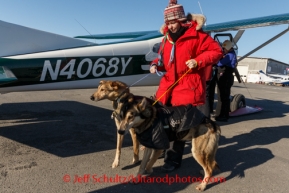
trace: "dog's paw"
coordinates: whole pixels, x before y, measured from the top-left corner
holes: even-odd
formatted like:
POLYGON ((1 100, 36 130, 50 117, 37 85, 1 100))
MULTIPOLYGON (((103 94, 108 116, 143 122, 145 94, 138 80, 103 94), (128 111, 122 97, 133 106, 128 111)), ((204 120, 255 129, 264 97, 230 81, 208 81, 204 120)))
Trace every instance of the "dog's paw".
POLYGON ((146 178, 152 173, 148 173, 147 171, 145 171, 141 174, 139 173, 136 175, 137 176, 131 179, 130 180, 129 182, 134 184, 138 184, 144 182, 146 182, 147 179, 146 178))
POLYGON ((142 182, 142 180, 145 176, 144 175, 145 171, 139 171, 136 176, 137 177, 135 177, 131 179, 130 180, 129 182, 133 184, 138 184, 142 182))
POLYGON ((119 166, 119 161, 118 160, 114 160, 114 162, 112 164, 112 168, 115 168, 119 166))
POLYGON ((153 173, 153 169, 152 168, 150 169, 146 169, 145 173, 143 174, 147 176, 152 174, 153 173))
POLYGON ((141 183, 141 180, 139 176, 137 177, 132 178, 129 182, 133 184, 137 184, 141 183))
POLYGON ((204 191, 205 187, 206 189, 206 184, 204 183, 199 184, 197 187, 196 185, 196 190, 203 191, 204 191))

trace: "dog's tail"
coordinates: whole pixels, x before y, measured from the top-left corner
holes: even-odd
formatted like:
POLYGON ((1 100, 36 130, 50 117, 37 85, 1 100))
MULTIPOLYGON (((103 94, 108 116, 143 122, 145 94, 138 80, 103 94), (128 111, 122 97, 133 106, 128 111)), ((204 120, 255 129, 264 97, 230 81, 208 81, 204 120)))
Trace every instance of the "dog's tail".
MULTIPOLYGON (((209 128, 211 132, 217 141, 219 140, 219 136, 221 135, 221 129, 219 125, 215 122, 208 118, 207 123, 206 123, 208 128, 209 128)), ((211 168, 216 171, 220 172, 221 170, 219 166, 215 160, 214 160, 211 165, 212 166, 211 168)), ((214 158, 215 157, 217 149, 216 147, 214 154, 214 158)))

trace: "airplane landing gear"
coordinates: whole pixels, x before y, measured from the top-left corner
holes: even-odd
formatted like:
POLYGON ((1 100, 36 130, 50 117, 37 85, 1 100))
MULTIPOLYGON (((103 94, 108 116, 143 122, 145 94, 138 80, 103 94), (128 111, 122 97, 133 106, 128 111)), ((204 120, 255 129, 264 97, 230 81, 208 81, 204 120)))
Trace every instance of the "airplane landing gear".
POLYGON ((240 94, 235 94, 237 95, 232 96, 230 106, 230 111, 232 112, 236 110, 241 108, 246 107, 246 103, 244 95, 240 94))

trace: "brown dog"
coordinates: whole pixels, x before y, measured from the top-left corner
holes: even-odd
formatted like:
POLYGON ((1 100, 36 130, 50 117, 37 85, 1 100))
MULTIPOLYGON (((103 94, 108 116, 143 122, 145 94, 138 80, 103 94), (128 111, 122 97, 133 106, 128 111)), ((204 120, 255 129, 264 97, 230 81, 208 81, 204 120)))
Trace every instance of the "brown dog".
MULTIPOLYGON (((130 98, 134 96, 130 94, 130 91, 128 87, 125 83, 118 81, 108 81, 102 80, 99 84, 97 91, 90 97, 92 101, 98 101, 106 99, 113 101, 113 107, 114 111, 112 115, 112 118, 114 118, 117 129, 119 128, 119 116, 124 103, 128 102, 128 100, 133 100, 130 98)), ((136 135, 133 128, 129 129, 132 138, 133 146, 133 159, 132 163, 134 164, 138 162, 139 160, 139 143, 137 139, 136 140, 136 135)), ((115 158, 112 164, 112 168, 117 168, 115 167, 119 166, 120 160, 121 150, 123 141, 123 137, 124 136, 117 133, 117 144, 115 158)))
MULTIPOLYGON (((163 150, 159 144, 163 144, 169 141, 172 136, 172 133, 176 135, 178 134, 173 132, 169 135, 163 125, 159 126, 160 122, 164 123, 163 119, 159 120, 164 117, 167 118, 169 125, 170 129, 176 125, 174 121, 170 118, 171 114, 169 113, 163 116, 160 112, 159 108, 157 109, 145 98, 140 102, 136 101, 129 104, 125 111, 123 118, 121 120, 118 132, 122 134, 126 133, 129 129, 134 128, 136 134, 142 145, 146 146, 141 164, 137 175, 152 174, 152 168, 154 164, 163 150), (165 132, 165 139, 156 138, 156 136, 163 136, 165 132), (157 146, 159 148, 153 148, 157 146)), ((202 167, 204 171, 204 180, 195 189, 203 191, 206 187, 208 180, 212 175, 214 169, 219 169, 215 157, 218 146, 218 143, 221 131, 219 126, 209 119, 206 118, 194 127, 188 126, 186 132, 178 136, 179 140, 192 141, 192 154, 195 159, 202 167)), ((180 110, 174 110, 179 107, 169 107, 175 112, 180 110)), ((170 109, 165 107, 163 113, 170 109)), ((193 117, 188 117, 189 122, 193 117)))

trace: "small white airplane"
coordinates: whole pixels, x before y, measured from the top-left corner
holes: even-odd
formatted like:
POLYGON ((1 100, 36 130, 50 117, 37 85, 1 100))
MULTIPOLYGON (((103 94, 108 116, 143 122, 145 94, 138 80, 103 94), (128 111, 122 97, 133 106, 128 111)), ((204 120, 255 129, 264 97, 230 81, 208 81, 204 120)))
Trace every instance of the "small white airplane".
MULTIPOLYGON (((158 49, 163 36, 157 31, 132 32, 84 36, 80 36, 71 38, 37 30, 1 21, 0 22, 0 93, 47 90, 69 89, 96 88, 100 80, 120 80, 132 86, 150 86, 159 84, 160 77, 154 74, 149 74, 149 65, 152 60, 158 56, 158 49), (101 39, 129 39, 119 42, 108 43, 102 44, 96 44, 76 38, 101 39)), ((221 44, 221 39, 229 39, 235 43, 235 49, 237 49, 237 43, 246 29, 251 28, 285 24, 289 24, 289 13, 220 23, 216 24, 207 25, 202 29, 209 33, 215 33, 239 30, 234 38, 229 34, 222 33, 213 36, 221 44)), ((288 28, 240 58, 238 62, 276 39, 289 31, 288 28)))
POLYGON ((289 76, 287 75, 281 75, 271 74, 267 74, 261 70, 259 72, 260 77, 260 81, 263 83, 267 84, 271 84, 281 86, 288 86, 289 84, 289 76))

